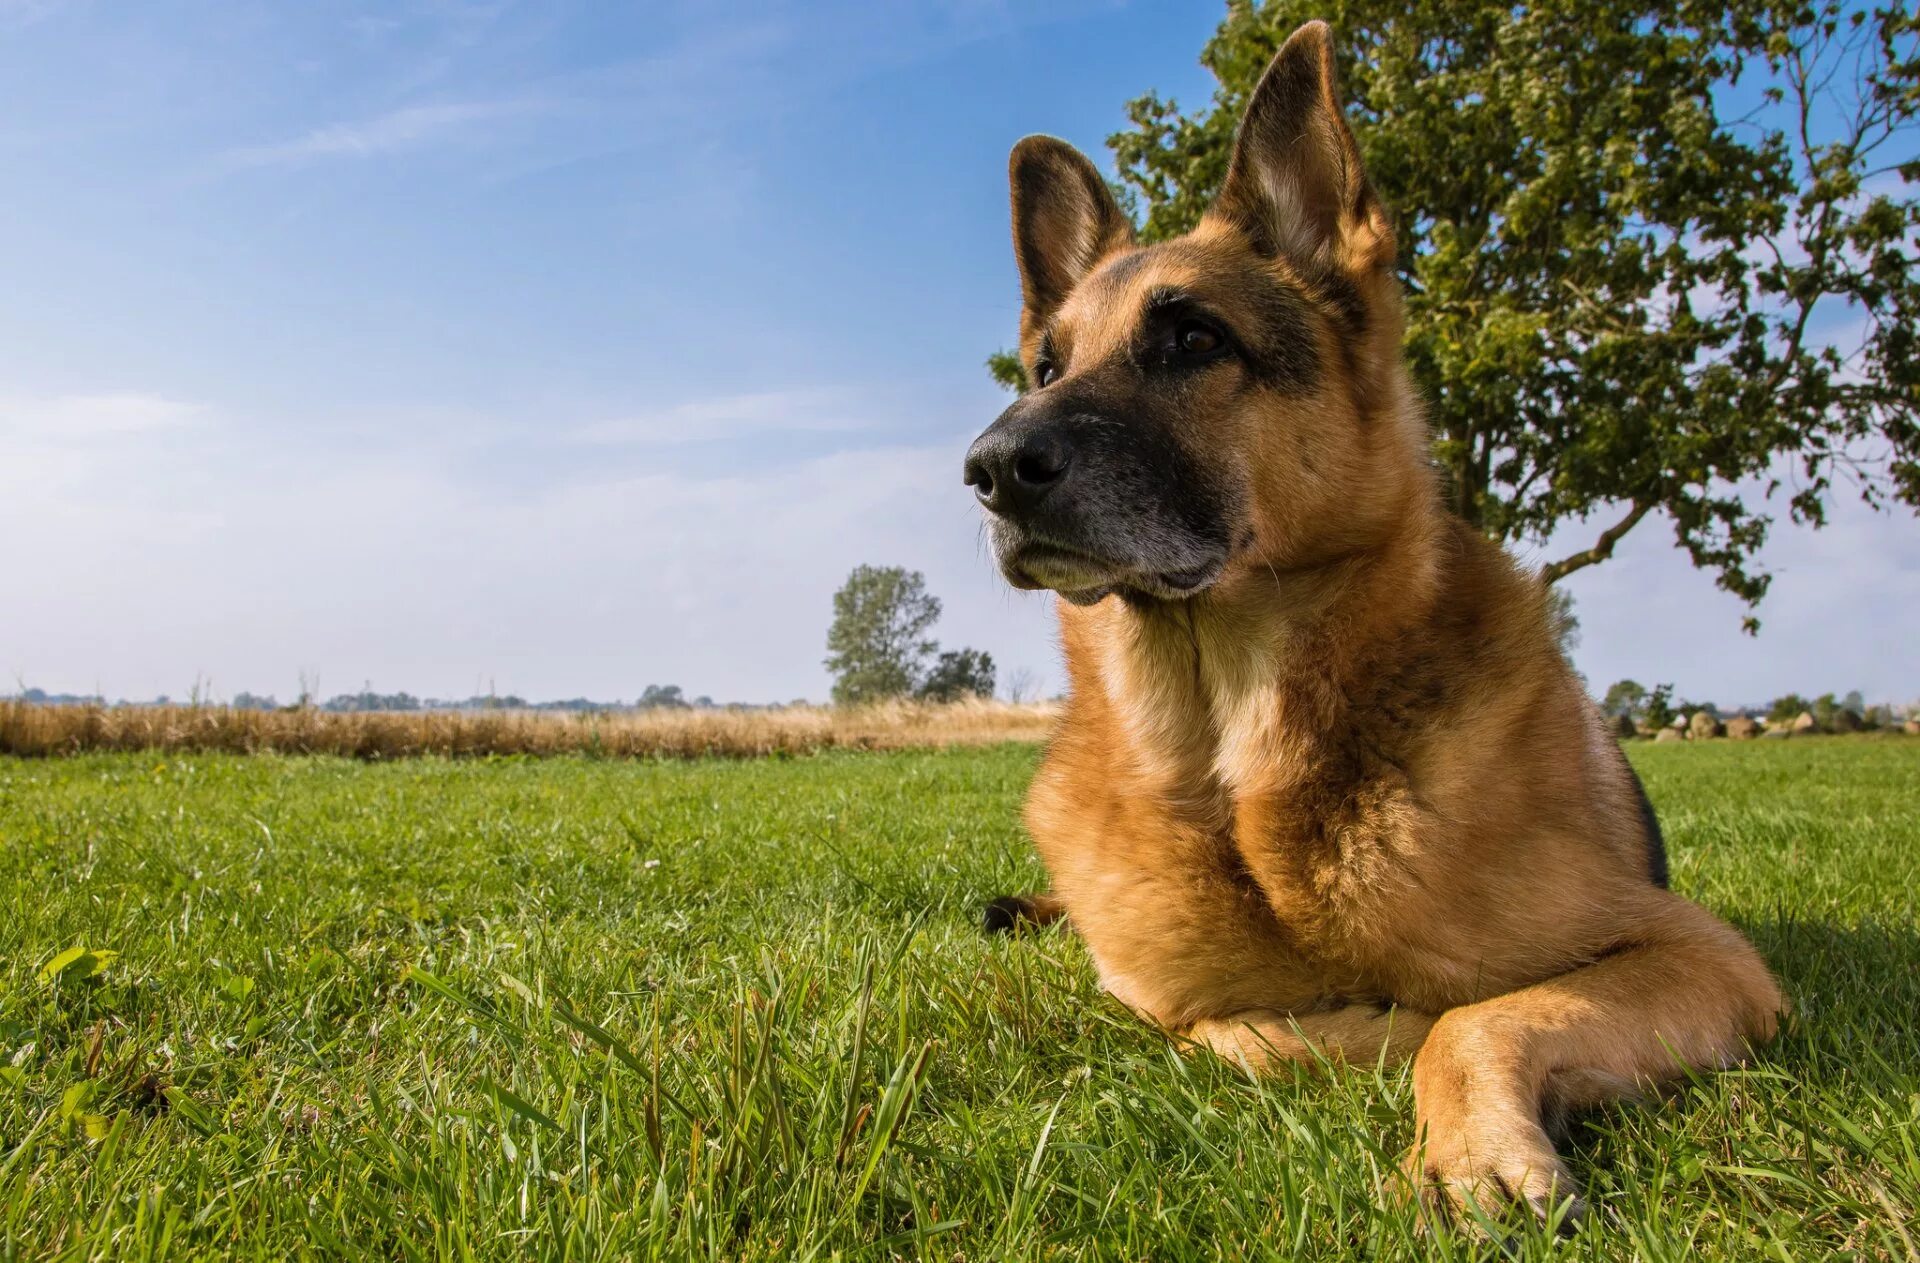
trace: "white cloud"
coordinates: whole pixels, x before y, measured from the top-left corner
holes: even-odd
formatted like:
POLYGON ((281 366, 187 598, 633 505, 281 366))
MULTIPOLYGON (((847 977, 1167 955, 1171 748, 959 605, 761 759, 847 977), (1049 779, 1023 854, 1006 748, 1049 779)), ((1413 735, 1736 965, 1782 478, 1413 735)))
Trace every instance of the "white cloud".
POLYGON ((43 440, 79 441, 104 436, 122 435, 177 428, 191 423, 202 413, 198 406, 158 395, 133 392, 59 396, 41 399, 0 397, 0 434, 17 438, 33 436, 43 440))
POLYGON ((294 164, 328 158, 356 158, 377 156, 452 140, 472 138, 482 124, 495 123, 551 108, 543 102, 524 100, 454 102, 403 107, 364 121, 321 126, 293 139, 230 150, 226 156, 227 164, 240 167, 294 164))
POLYGON ((774 700, 826 694, 822 658, 832 590, 862 561, 920 568, 948 609, 936 632, 946 644, 987 648, 1005 672, 1023 666, 1055 681, 1048 602, 1013 598, 978 545, 977 512, 957 475, 965 434, 938 445, 863 447, 712 478, 660 472, 652 458, 625 459, 613 448, 591 473, 507 489, 463 478, 448 439, 426 449, 326 451, 246 447, 211 427, 72 453, 60 479, 4 474, 23 449, 0 440, 0 538, 34 540, 9 558, 8 597, 35 616, 0 629, 0 680, 129 696, 180 693, 202 676, 218 691, 290 692, 299 669, 318 668, 329 692, 373 684, 422 694, 461 695, 489 684, 528 696, 633 697, 648 682, 672 682, 723 699, 774 700))
POLYGON ((729 440, 769 432, 834 433, 864 429, 867 425, 856 417, 858 403, 839 391, 769 391, 697 399, 654 410, 581 425, 566 435, 571 442, 595 445, 675 445, 729 440))

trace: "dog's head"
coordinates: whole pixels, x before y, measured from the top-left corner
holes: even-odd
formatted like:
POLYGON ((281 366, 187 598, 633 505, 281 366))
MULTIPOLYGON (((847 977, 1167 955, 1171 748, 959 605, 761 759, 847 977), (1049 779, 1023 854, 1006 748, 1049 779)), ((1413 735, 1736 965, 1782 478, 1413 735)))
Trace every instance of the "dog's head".
POLYGON ((1014 586, 1053 589, 1078 604, 1117 592, 1135 601, 1179 600, 1207 589, 1240 568, 1308 565, 1363 545, 1384 528, 1418 447, 1401 415, 1400 300, 1391 275, 1394 243, 1338 104, 1328 29, 1316 22, 1296 31, 1266 70, 1241 122, 1223 189, 1195 230, 1177 239, 1141 248, 1098 171, 1077 149, 1050 137, 1029 137, 1014 148, 1010 165, 1014 240, 1023 292, 1021 352, 1032 387, 978 438, 966 456, 965 477, 987 512, 998 563, 1014 586))

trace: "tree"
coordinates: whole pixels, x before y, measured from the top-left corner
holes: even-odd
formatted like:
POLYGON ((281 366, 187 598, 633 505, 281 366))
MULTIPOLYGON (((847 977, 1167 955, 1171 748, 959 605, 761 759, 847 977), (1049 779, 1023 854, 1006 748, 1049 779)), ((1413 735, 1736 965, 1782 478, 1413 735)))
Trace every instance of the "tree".
POLYGON ((992 698, 995 689, 996 671, 990 654, 969 648, 942 652, 929 673, 916 690, 916 696, 924 700, 950 702, 969 697, 992 698))
MULTIPOLYGON (((1306 18, 1327 17, 1336 30, 1343 90, 1370 175, 1397 225, 1411 367, 1428 407, 1452 508, 1496 540, 1540 542, 1600 516, 1605 526, 1542 569, 1549 583, 1609 558, 1621 539, 1650 517, 1664 516, 1695 563, 1753 606, 1770 582, 1757 560, 1779 494, 1793 522, 1822 525, 1836 475, 1854 483, 1867 503, 1920 505, 1920 285, 1912 266, 1920 224, 1913 123, 1920 105, 1920 18, 1900 4, 1869 12, 1831 0, 1564 0, 1464 8, 1447 0, 1236 0, 1200 58, 1219 83, 1210 106, 1189 114, 1151 93, 1128 105, 1132 128, 1109 139, 1147 241, 1190 229, 1222 183, 1235 126, 1259 73, 1287 34, 1306 18)), ((1023 387, 1019 363, 1002 355, 989 362, 997 378, 1023 387)))
POLYGON ((1581 642, 1580 622, 1575 609, 1575 603, 1572 593, 1568 589, 1553 587, 1548 590, 1548 611, 1550 623, 1563 656, 1571 660, 1573 652, 1581 642))
POLYGON ((1813 701, 1812 710, 1816 726, 1820 731, 1827 732, 1835 731, 1836 725, 1836 713, 1842 709, 1834 694, 1830 692, 1821 695, 1813 701))
POLYGON ((838 705, 862 704, 910 694, 925 674, 925 661, 936 652, 938 644, 924 635, 940 615, 940 602, 926 591, 923 574, 902 567, 857 566, 833 599, 834 617, 826 640, 829 653, 824 664, 834 676, 833 699, 838 705))
POLYGON ((1600 706, 1606 715, 1638 719, 1644 712, 1648 697, 1646 688, 1632 679, 1623 679, 1609 686, 1600 706))
POLYGON ((688 704, 679 685, 663 685, 649 684, 638 699, 637 706, 641 709, 653 709, 657 708, 674 709, 686 708, 688 704))
POLYGON ((1678 713, 1672 702, 1673 684, 1658 684, 1648 696, 1644 712, 1644 721, 1647 726, 1655 731, 1671 725, 1678 713))
POLYGON ((1776 699, 1770 704, 1767 715, 1768 723, 1773 724, 1790 723, 1802 713, 1810 713, 1813 707, 1812 703, 1796 693, 1790 693, 1776 699))

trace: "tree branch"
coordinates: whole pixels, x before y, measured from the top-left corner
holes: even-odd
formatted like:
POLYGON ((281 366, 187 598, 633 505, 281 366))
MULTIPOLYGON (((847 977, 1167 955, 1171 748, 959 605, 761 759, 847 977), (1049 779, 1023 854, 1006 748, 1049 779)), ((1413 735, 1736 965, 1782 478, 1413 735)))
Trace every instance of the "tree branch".
POLYGON ((1540 573, 1543 583, 1551 584, 1571 573, 1606 560, 1611 556, 1618 541, 1634 527, 1654 507, 1651 501, 1635 500, 1628 514, 1613 526, 1602 532, 1594 546, 1543 567, 1540 573))

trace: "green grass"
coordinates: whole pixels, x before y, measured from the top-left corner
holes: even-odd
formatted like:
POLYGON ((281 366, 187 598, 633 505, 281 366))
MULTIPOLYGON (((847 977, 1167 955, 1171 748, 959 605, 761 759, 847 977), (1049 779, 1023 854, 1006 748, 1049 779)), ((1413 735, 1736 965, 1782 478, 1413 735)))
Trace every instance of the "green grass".
MULTIPOLYGON (((387 1258, 1483 1258, 1490 1247, 1462 1236, 1425 1240, 1380 1187, 1411 1138, 1409 1081, 1401 1069, 1251 1083, 1213 1059, 1184 1058, 1096 990, 1083 948, 1066 933, 990 942, 975 929, 982 898, 1042 883, 1016 821, 1033 749, 667 764, 557 760, 362 764, 327 759, 103 756, 0 765, 0 1257, 86 1258, 355 1256, 387 1258)), ((1663 1105, 1597 1114, 1577 1134, 1573 1162, 1603 1214, 1569 1243, 1524 1236, 1508 1244, 1522 1258, 1914 1258, 1920 1208, 1919 741, 1811 740, 1633 749, 1670 832, 1676 886, 1747 928, 1788 984, 1799 1020, 1759 1065, 1694 1084, 1663 1105)))

